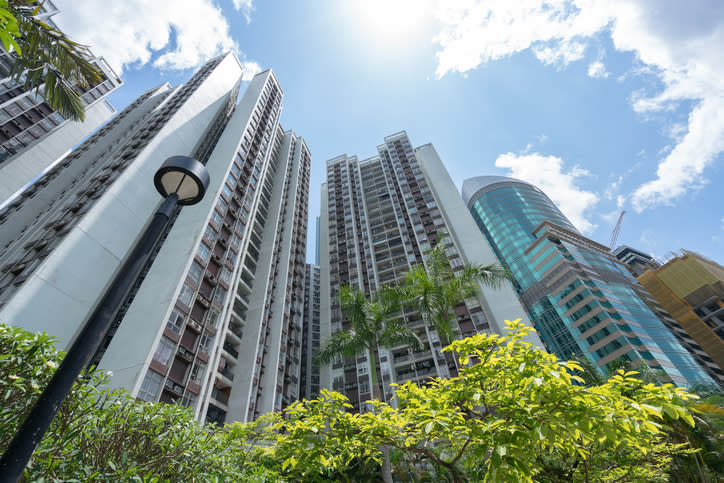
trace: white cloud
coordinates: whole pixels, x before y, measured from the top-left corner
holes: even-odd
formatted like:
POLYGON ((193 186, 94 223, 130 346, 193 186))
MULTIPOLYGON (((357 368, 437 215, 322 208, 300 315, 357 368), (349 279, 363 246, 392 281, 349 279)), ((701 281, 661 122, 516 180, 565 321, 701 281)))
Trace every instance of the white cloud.
MULTIPOLYGON (((212 57, 229 50, 239 51, 229 32, 229 24, 219 8, 210 0, 176 0, 172 3, 142 0, 130 0, 99 2, 95 0, 56 0, 61 12, 55 18, 60 27, 74 40, 89 45, 95 55, 103 56, 119 75, 125 67, 143 65, 149 62, 154 54, 160 54, 153 62, 154 67, 165 69, 183 69, 195 67, 212 57)), ((234 1, 243 12, 246 4, 251 9, 251 1, 234 1)))
POLYGON ((261 66, 257 62, 251 61, 242 61, 241 63, 243 69, 242 80, 247 81, 251 80, 255 75, 262 71, 261 66))
POLYGON ((441 77, 449 72, 464 72, 472 69, 483 63, 505 57, 532 47, 537 55, 545 63, 579 59, 585 46, 580 39, 593 35, 609 22, 607 17, 599 17, 594 9, 572 13, 571 3, 567 0, 549 0, 545 2, 536 0, 492 0, 483 2, 475 0, 439 0, 436 9, 436 16, 442 25, 442 30, 435 39, 442 48, 437 54, 438 60, 437 76, 441 77))
POLYGON ((563 67, 572 62, 582 59, 584 56, 585 44, 573 41, 561 41, 552 47, 541 45, 534 47, 533 51, 537 58, 543 63, 549 65, 554 65, 559 67, 563 67))
POLYGON ((616 198, 617 209, 620 210, 623 208, 626 202, 626 197, 622 195, 618 195, 616 198))
MULTIPOLYGON (((634 110, 641 113, 672 110, 683 101, 693 102, 684 134, 676 131, 675 146, 668 152, 663 153, 654 179, 638 187, 630 198, 637 212, 656 205, 670 203, 689 189, 700 185, 704 170, 723 156, 724 147, 724 8, 722 0, 700 0, 696 2, 669 0, 523 0, 512 2, 505 0, 439 0, 436 14, 443 27, 435 40, 440 45, 436 75, 440 77, 451 72, 466 72, 484 63, 530 49, 545 63, 565 64, 567 59, 576 59, 575 45, 585 46, 586 41, 602 33, 609 33, 616 51, 633 52, 637 60, 633 69, 637 75, 656 75, 664 88, 653 95, 638 93, 632 98, 634 110)), ((588 74, 599 72, 598 67, 593 65, 588 74)))
POLYGON ((494 163, 496 167, 510 169, 509 175, 537 186, 549 196, 576 227, 584 233, 590 233, 597 227, 587 217, 587 213, 598 203, 599 199, 595 193, 588 191, 577 186, 577 179, 590 173, 576 165, 567 172, 563 170, 563 160, 559 157, 534 153, 515 154, 510 152, 499 156, 494 163))
POLYGON ((606 70, 605 66, 601 60, 596 60, 589 65, 588 72, 588 76, 594 78, 606 78, 610 75, 606 70))
POLYGON ((251 19, 251 13, 253 12, 254 8, 253 4, 253 0, 233 0, 233 3, 236 10, 242 12, 247 22, 250 23, 251 19))

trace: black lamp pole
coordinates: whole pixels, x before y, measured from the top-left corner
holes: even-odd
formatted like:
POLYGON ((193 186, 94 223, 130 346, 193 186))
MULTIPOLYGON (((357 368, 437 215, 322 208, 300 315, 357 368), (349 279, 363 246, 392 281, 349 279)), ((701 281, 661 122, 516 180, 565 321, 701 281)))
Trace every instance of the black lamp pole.
POLYGON ((104 339, 112 323, 112 318, 117 308, 125 299, 149 259, 152 249, 163 232, 176 205, 193 205, 202 199, 209 182, 209 175, 202 163, 185 156, 175 156, 168 159, 156 173, 154 180, 157 190, 166 198, 134 246, 99 303, 75 340, 48 384, 0 460, 0 482, 15 483, 21 476, 36 447, 49 427, 77 378, 90 361, 104 339))

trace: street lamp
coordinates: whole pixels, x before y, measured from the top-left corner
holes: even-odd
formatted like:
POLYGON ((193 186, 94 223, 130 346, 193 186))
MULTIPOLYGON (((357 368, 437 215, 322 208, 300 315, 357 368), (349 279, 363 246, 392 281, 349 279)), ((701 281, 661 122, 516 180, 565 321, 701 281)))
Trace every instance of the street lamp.
POLYGON ((90 361, 104 339, 112 323, 113 316, 132 288, 149 259, 151 252, 165 229, 170 217, 177 205, 192 205, 202 200, 209 183, 209 175, 204 165, 188 156, 174 156, 167 159, 154 176, 154 186, 165 199, 121 266, 102 298, 68 351, 52 378, 0 460, 0 482, 15 483, 21 476, 37 445, 47 430, 77 378, 90 361))

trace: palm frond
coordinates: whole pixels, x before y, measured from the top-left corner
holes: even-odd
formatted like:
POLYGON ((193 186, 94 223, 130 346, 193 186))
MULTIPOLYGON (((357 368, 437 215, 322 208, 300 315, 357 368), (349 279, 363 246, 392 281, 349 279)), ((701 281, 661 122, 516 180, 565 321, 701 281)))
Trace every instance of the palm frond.
POLYGON ((65 117, 75 120, 84 120, 84 106, 80 98, 82 89, 95 85, 103 79, 99 68, 90 61, 92 55, 87 47, 71 40, 60 31, 34 16, 34 9, 24 6, 13 9, 17 16, 20 35, 16 40, 23 56, 17 58, 9 74, 23 83, 25 88, 40 90, 42 85, 46 84, 43 92, 46 102, 65 117))
POLYGON ((409 346, 416 351, 421 350, 423 346, 421 341, 417 334, 397 321, 388 322, 383 330, 380 334, 378 340, 378 346, 388 348, 404 344, 409 346))
POLYGON ((322 343, 315 356, 315 362, 324 365, 331 363, 337 356, 353 357, 363 353, 367 348, 362 339, 356 334, 344 331, 341 331, 334 334, 322 343))

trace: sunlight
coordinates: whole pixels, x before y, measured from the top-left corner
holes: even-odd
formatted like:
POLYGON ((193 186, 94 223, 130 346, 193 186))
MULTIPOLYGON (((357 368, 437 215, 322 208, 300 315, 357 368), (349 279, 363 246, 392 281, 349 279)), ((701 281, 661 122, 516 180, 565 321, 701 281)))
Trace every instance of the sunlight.
POLYGON ((351 3, 352 13, 359 26, 367 31, 377 42, 386 43, 405 43, 423 32, 428 16, 430 2, 425 0, 356 0, 351 3))

